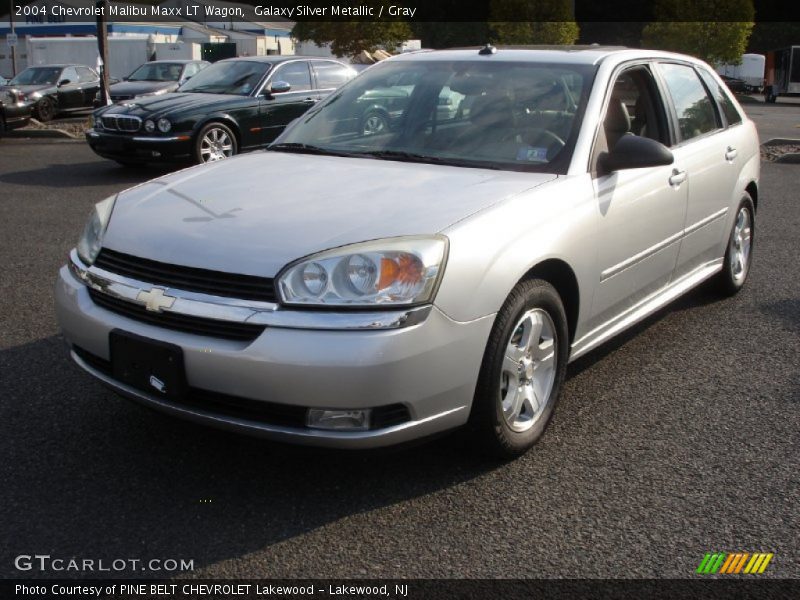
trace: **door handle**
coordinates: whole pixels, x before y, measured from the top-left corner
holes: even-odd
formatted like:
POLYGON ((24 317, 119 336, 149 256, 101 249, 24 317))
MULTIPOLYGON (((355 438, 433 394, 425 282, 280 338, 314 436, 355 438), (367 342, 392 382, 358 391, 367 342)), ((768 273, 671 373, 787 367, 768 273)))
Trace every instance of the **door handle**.
POLYGON ((726 151, 725 156, 726 161, 733 161, 736 157, 738 153, 738 151, 734 148, 730 146, 729 145, 726 151))
POLYGON ((312 98, 308 97, 310 98, 305 98, 303 101, 303 103, 308 104, 312 104, 317 102, 317 99, 312 98))
POLYGON ((677 169, 673 169, 672 174, 669 178, 669 182, 670 186, 677 187, 687 179, 687 175, 685 170, 681 171, 677 169))

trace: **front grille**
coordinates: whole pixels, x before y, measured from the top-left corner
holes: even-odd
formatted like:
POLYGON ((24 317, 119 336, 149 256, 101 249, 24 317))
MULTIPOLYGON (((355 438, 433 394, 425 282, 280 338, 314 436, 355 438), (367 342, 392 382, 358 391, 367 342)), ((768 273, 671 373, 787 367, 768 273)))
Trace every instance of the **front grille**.
POLYGON ((268 302, 276 302, 273 278, 243 275, 175 265, 137 257, 103 248, 94 263, 95 266, 110 272, 151 284, 189 291, 240 299, 268 302))
POLYGON ((158 312, 148 311, 144 306, 114 297, 90 288, 89 293, 91 298, 98 306, 122 316, 146 323, 169 329, 205 336, 241 341, 254 341, 264 330, 265 326, 246 323, 225 321, 169 312, 158 312))
POLYGON ((139 131, 141 123, 141 119, 135 116, 111 114, 113 115, 105 115, 101 117, 101 122, 104 130, 115 131, 130 133, 139 131))
MULTIPOLYGON (((176 405, 199 409, 210 413, 288 427, 305 428, 305 419, 308 408, 303 406, 296 406, 249 399, 193 387, 190 387, 186 397, 179 401, 169 400, 176 405)), ((401 403, 374 408, 371 429, 381 429, 402 423, 410 420, 410 412, 401 403)), ((113 369, 110 361, 101 358, 77 346, 72 346, 75 353, 90 367, 109 377, 113 377, 113 369)))

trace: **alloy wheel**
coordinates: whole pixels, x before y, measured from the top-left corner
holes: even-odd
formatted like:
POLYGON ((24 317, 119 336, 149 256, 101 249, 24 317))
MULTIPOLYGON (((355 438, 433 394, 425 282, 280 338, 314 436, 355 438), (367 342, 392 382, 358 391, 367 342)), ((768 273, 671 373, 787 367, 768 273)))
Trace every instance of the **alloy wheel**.
POLYGON ((752 243, 752 226, 750 212, 746 207, 742 206, 739 210, 730 243, 730 261, 731 275, 736 282, 740 282, 745 279, 748 270, 752 243))
POLYGON ((513 431, 520 432, 530 429, 540 418, 550 401, 557 370, 557 346, 556 329, 552 319, 547 312, 538 307, 523 314, 513 329, 505 353, 500 379, 500 400, 505 421, 513 431))
POLYGON ((233 143, 228 133, 221 128, 213 127, 206 132, 201 141, 200 150, 200 155, 203 163, 218 161, 232 156, 233 152, 233 143))

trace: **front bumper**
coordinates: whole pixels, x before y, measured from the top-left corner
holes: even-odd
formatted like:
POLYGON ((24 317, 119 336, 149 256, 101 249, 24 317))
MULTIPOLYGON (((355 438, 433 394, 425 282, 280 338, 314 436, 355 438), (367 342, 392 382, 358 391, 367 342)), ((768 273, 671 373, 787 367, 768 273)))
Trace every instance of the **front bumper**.
POLYGON ((178 134, 161 136, 144 134, 118 134, 99 131, 92 129, 85 132, 85 137, 92 150, 102 157, 117 160, 132 162, 143 162, 178 161, 190 158, 191 152, 191 137, 186 134, 178 134))
POLYGON ((467 421, 484 350, 493 321, 493 315, 466 323, 455 322, 434 307, 423 322, 405 328, 380 330, 323 330, 268 326, 253 342, 227 340, 166 329, 111 312, 93 303, 85 284, 66 265, 59 273, 55 296, 57 313, 65 338, 73 349, 72 357, 81 367, 124 396, 173 415, 209 425, 278 440, 313 445, 346 448, 368 448, 398 444, 463 425, 467 421), (380 429, 361 431, 331 431, 281 425, 170 401, 123 384, 82 358, 87 353, 107 362, 110 358, 109 335, 115 328, 182 347, 188 386, 252 401, 309 408, 358 409, 400 404, 408 409, 408 421, 380 429))

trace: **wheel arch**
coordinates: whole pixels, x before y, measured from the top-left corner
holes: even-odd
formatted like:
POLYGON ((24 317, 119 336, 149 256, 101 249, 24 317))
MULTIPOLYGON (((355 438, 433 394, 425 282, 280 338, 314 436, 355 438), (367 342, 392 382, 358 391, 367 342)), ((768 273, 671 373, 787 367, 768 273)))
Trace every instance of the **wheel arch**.
POLYGON ((758 208, 758 188, 757 184, 753 179, 746 185, 745 190, 751 197, 753 201, 754 208, 757 212, 758 208))
POLYGON ((570 345, 574 341, 575 333, 578 325, 580 302, 580 290, 577 278, 574 271, 566 261, 558 258, 548 258, 530 268, 520 280, 538 278, 548 282, 555 288, 560 297, 566 313, 570 345))
POLYGON ((238 124, 235 119, 228 115, 211 115, 199 122, 192 137, 196 140, 197 136, 204 127, 212 123, 219 123, 225 125, 230 128, 236 138, 237 146, 240 150, 242 146, 241 131, 238 124))

